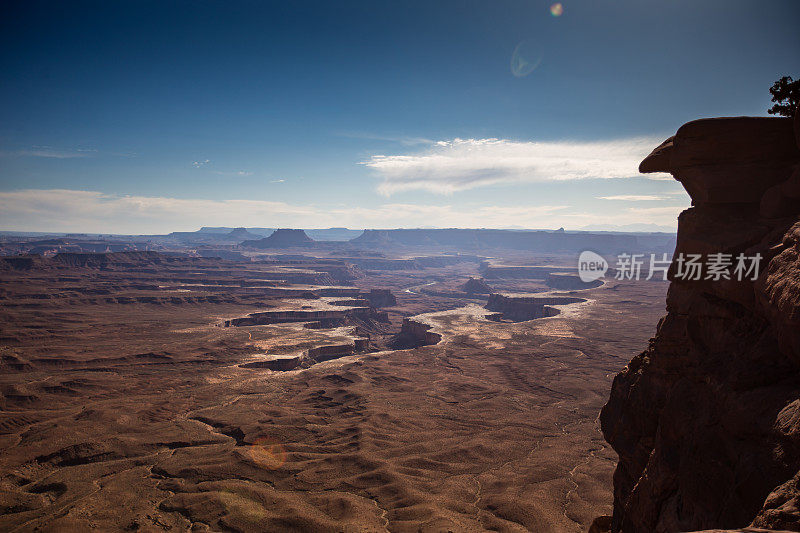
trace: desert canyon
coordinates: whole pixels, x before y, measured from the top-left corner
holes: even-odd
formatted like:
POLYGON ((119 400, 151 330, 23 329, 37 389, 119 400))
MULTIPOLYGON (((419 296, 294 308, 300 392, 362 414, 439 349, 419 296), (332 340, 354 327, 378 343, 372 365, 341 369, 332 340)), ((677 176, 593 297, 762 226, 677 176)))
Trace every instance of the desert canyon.
POLYGON ((689 122, 641 163, 641 172, 669 172, 684 185, 694 205, 680 216, 678 235, 482 230, 312 230, 265 228, 212 228, 160 236, 100 236, 2 237, 0 264, 0 448, 0 528, 4 531, 414 531, 657 532, 756 528, 800 531, 800 220, 799 125, 790 119, 724 118, 689 122), (620 253, 759 253, 765 258, 757 280, 687 281, 676 278, 674 261, 669 279, 616 279, 613 269, 600 281, 586 283, 576 275, 577 255, 589 248, 612 262, 620 253))

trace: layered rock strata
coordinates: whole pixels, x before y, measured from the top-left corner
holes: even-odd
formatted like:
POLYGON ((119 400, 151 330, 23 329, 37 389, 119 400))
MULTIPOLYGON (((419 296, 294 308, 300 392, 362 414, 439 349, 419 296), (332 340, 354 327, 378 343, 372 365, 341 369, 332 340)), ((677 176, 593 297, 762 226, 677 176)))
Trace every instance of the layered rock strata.
POLYGON ((434 345, 440 342, 443 337, 438 333, 432 331, 433 326, 424 322, 420 319, 408 318, 403 319, 400 331, 396 337, 394 345, 398 348, 408 348, 421 346, 434 345))
POLYGON ((600 418, 604 436, 620 456, 614 479, 614 512, 610 530, 623 532, 682 531, 752 527, 800 531, 800 299, 800 193, 798 173, 800 150, 791 119, 742 117, 698 120, 684 125, 640 164, 641 172, 669 172, 687 189, 693 205, 681 214, 667 300, 667 315, 660 321, 651 344, 614 379, 611 394, 600 418), (688 269, 685 259, 696 253, 705 269, 698 275, 688 269))
POLYGON ((396 298, 389 289, 372 289, 364 295, 364 297, 372 307, 378 308, 385 307, 391 307, 397 305, 397 301, 396 298))
POLYGON ((314 243, 302 229, 278 229, 266 238, 254 240, 244 240, 241 245, 247 247, 264 249, 265 248, 276 248, 301 247, 312 246, 314 243))
POLYGON ((338 325, 348 318, 352 317, 367 320, 388 321, 387 313, 377 311, 369 306, 357 307, 348 307, 351 302, 333 302, 329 305, 339 306, 347 308, 341 310, 335 309, 285 309, 252 313, 245 317, 230 319, 223 321, 223 327, 234 327, 279 324, 302 322, 317 322, 324 323, 329 322, 334 325, 338 325))
POLYGON ((500 312, 493 318, 514 321, 523 321, 554 316, 558 315, 560 311, 555 306, 584 302, 586 299, 550 293, 532 294, 508 294, 494 293, 489 296, 486 308, 492 311, 500 312))
POLYGON ((463 291, 469 294, 490 294, 493 292, 491 287, 487 284, 483 278, 475 278, 471 277, 460 287, 463 291))

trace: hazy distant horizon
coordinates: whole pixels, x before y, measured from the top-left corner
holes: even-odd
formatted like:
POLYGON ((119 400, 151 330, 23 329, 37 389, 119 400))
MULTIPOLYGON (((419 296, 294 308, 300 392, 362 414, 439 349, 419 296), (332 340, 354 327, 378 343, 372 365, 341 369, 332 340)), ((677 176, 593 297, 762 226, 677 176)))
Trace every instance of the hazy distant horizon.
MULTIPOLYGON (((232 230, 242 228, 251 232, 256 232, 266 235, 278 229, 301 229, 307 232, 337 230, 356 232, 373 231, 420 230, 488 230, 525 232, 557 232, 562 229, 567 233, 676 233, 674 229, 653 224, 632 224, 627 226, 597 225, 573 229, 565 228, 534 228, 512 227, 379 227, 372 228, 328 227, 301 227, 297 226, 274 228, 238 226, 212 227, 217 230, 232 230)), ((66 230, 52 231, 12 230, 0 229, 0 235, 11 236, 64 236, 68 235, 124 237, 135 237, 155 235, 163 236, 172 233, 200 233, 204 228, 196 228, 191 230, 170 230, 154 233, 119 233, 99 231, 70 231, 66 230)), ((207 231, 206 233, 220 234, 226 231, 207 231)))

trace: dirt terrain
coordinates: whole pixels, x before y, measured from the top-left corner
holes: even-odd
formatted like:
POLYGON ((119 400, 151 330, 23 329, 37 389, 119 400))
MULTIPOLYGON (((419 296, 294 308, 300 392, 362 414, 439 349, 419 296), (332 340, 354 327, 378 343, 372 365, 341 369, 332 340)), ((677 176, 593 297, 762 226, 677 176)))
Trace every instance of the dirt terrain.
POLYGON ((597 419, 615 373, 646 345, 664 308, 666 282, 609 280, 600 287, 564 292, 548 285, 546 274, 574 266, 574 256, 527 257, 518 251, 494 259, 497 264, 553 266, 505 278, 499 268, 486 280, 503 312, 485 307, 492 295, 465 293, 463 284, 486 273, 480 258, 407 260, 396 256, 374 261, 311 256, 307 250, 255 262, 170 257, 155 253, 67 254, 3 262, 0 273, 0 409, 0 531, 256 531, 586 531, 595 516, 612 514, 612 472, 617 458, 600 434, 597 419))

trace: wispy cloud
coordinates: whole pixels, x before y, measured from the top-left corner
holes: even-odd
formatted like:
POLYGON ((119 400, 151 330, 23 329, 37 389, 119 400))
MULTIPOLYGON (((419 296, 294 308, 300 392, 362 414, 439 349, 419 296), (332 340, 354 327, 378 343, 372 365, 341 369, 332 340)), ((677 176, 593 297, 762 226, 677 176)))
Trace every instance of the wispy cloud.
POLYGON ((557 181, 593 178, 619 178, 639 176, 638 164, 659 141, 653 138, 639 138, 592 142, 525 142, 491 138, 485 139, 458 139, 439 141, 421 151, 399 155, 375 155, 360 163, 374 170, 382 180, 378 187, 380 193, 387 195, 402 191, 421 190, 443 194, 500 183, 557 181))
POLYGON ((195 168, 199 168, 210 164, 211 162, 208 158, 204 160, 194 161, 191 165, 195 168))
POLYGON ((579 211, 568 205, 444 205, 388 203, 371 206, 299 204, 261 200, 229 199, 225 200, 115 195, 94 191, 50 189, 39 190, 0 191, 0 229, 21 231, 65 231, 140 234, 196 229, 201 226, 312 227, 347 226, 353 228, 438 227, 487 227, 564 228, 575 229, 590 224, 614 224, 653 223, 673 227, 682 206, 619 209, 611 215, 579 211))
POLYGON ((270 183, 275 184, 279 183, 283 183, 287 180, 283 179, 274 179, 276 180, 271 180, 270 183))
POLYGON ((24 157, 33 157, 44 158, 61 159, 82 158, 89 157, 98 150, 83 149, 72 150, 57 150, 47 147, 34 147, 36 148, 10 151, 4 151, 0 152, 1 156, 24 157))
POLYGON ((236 176, 243 177, 252 176, 253 172, 245 170, 241 170, 237 171, 214 171, 213 173, 218 175, 227 176, 236 176))
POLYGON ((102 157, 122 157, 129 158, 136 157, 137 154, 133 152, 119 152, 100 150, 88 147, 84 147, 65 149, 58 149, 47 146, 32 146, 34 147, 16 150, 0 150, 0 157, 29 157, 55 159, 76 159, 102 157))
POLYGON ((626 201, 653 201, 664 200, 668 198, 664 196, 650 195, 615 195, 613 196, 600 196, 595 198, 600 199, 607 200, 626 201))
POLYGON ((398 143, 403 145, 410 146, 425 144, 436 144, 433 140, 421 137, 384 135, 365 132, 339 132, 338 136, 357 139, 376 140, 398 143))

